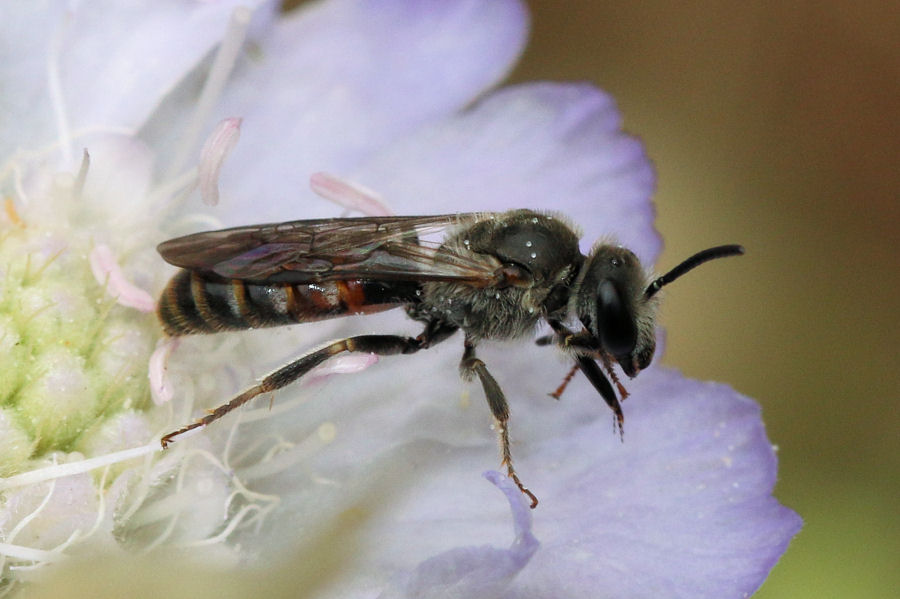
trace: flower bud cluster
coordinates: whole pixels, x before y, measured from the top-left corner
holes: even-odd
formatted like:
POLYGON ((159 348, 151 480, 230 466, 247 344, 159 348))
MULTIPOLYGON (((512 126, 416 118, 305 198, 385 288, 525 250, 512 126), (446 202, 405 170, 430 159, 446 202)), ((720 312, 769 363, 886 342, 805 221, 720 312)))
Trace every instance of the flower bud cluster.
POLYGON ((153 317, 116 304, 93 277, 88 258, 92 241, 70 230, 41 227, 41 223, 24 221, 7 205, 6 218, 0 222, 0 476, 9 476, 26 470, 31 460, 40 459, 52 452, 84 452, 112 417, 141 411, 150 401, 145 367, 154 343, 153 317))

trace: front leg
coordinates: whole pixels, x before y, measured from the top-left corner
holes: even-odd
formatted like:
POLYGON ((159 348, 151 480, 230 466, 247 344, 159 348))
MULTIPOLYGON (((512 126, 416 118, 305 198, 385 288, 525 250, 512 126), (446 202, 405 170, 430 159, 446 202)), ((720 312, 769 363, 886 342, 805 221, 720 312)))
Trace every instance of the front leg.
POLYGON ((501 388, 487 369, 483 361, 477 358, 475 354, 475 344, 468 336, 465 341, 465 350, 460 365, 461 376, 466 380, 471 380, 476 374, 482 384, 488 404, 495 419, 501 448, 501 465, 506 465, 509 478, 513 480, 521 492, 530 498, 532 510, 538 505, 538 499, 532 492, 523 485, 515 471, 512 460, 508 430, 509 410, 508 404, 501 388))
POLYGON ((554 344, 566 351, 578 353, 591 354, 595 354, 601 351, 600 345, 596 338, 587 330, 583 330, 578 333, 574 333, 560 323, 553 321, 549 321, 555 333, 542 336, 536 339, 535 343, 540 346, 544 346, 554 344))
POLYGON ((587 356, 577 356, 576 361, 577 365, 600 394, 614 413, 616 420, 616 427, 619 433, 620 438, 623 437, 624 416, 620 402, 610 382, 597 363, 591 358, 587 356))
POLYGON ((550 395, 558 400, 571 379, 576 369, 580 369, 603 398, 615 415, 616 421, 616 427, 621 438, 623 434, 624 416, 619 399, 609 380, 595 360, 594 356, 599 356, 619 389, 623 399, 627 396, 627 392, 616 377, 611 365, 600 351, 598 341, 586 329, 578 333, 574 333, 560 322, 553 320, 547 320, 555 334, 539 338, 536 342, 540 345, 546 345, 555 342, 563 349, 575 350, 575 364, 566 376, 561 385, 550 395))

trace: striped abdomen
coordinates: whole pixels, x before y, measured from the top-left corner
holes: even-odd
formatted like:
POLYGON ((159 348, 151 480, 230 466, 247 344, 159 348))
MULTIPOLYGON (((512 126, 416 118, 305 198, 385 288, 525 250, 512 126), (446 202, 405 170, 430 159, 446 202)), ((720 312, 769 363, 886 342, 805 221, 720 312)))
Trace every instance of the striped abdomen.
POLYGON ((192 271, 182 270, 173 277, 160 297, 157 311, 164 330, 171 336, 277 326, 332 318, 345 315, 379 312, 415 300, 418 285, 413 283, 394 283, 354 280, 307 284, 272 283, 259 284, 238 280, 208 278, 192 271))

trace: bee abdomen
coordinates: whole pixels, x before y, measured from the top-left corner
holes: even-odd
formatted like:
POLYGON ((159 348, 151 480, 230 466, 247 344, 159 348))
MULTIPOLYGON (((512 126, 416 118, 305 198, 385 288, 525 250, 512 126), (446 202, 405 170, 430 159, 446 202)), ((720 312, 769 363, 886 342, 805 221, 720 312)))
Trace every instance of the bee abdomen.
POLYGON ((305 284, 276 283, 259 284, 238 280, 207 278, 193 271, 182 270, 173 277, 160 297, 158 315, 166 333, 172 336, 269 327, 327 319, 350 314, 370 313, 392 308, 409 300, 411 291, 399 285, 387 288, 383 285, 362 280, 339 281, 305 284))

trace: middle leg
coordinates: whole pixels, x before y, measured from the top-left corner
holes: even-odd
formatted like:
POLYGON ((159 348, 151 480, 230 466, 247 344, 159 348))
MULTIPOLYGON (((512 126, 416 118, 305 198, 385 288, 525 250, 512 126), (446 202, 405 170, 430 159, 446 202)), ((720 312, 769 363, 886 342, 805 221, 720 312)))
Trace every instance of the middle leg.
POLYGON ((475 354, 475 344, 467 337, 465 341, 465 348, 463 357, 460 363, 460 372, 464 379, 470 380, 477 374, 483 387, 488 404, 494 417, 498 432, 502 458, 501 465, 506 465, 509 478, 513 480, 521 492, 531 500, 531 509, 535 508, 538 504, 538 499, 529 489, 524 486, 514 469, 511 454, 508 428, 509 412, 508 404, 502 390, 499 385, 487 369, 483 361, 477 358, 475 354))

